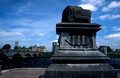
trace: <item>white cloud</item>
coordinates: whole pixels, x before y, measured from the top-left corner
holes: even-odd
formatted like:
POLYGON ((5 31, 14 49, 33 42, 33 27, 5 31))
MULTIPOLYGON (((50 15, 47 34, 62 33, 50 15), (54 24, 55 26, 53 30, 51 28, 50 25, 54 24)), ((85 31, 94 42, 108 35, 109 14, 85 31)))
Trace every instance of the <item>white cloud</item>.
POLYGON ((107 11, 109 9, 107 7, 103 7, 102 10, 103 11, 107 11))
POLYGON ((16 31, 24 33, 28 35, 28 36, 31 35, 29 36, 35 35, 36 35, 36 34, 40 36, 45 36, 43 35, 49 34, 49 37, 51 35, 50 32, 55 32, 55 23, 54 22, 58 20, 55 18, 50 19, 52 18, 44 20, 35 20, 31 19, 33 20, 29 19, 20 19, 13 21, 15 22, 11 21, 11 22, 13 22, 8 25, 15 26, 22 26, 20 28, 10 29, 9 30, 13 31, 17 32, 16 31))
POLYGON ((0 20, 0 28, 3 24, 0 20))
POLYGON ((81 2, 94 5, 101 6, 105 0, 81 0, 81 2))
POLYGON ((51 42, 58 42, 58 40, 54 40, 51 42))
POLYGON ((106 38, 120 38, 120 33, 114 33, 116 34, 111 34, 104 37, 106 38))
POLYGON ((98 6, 99 8, 102 4, 103 5, 104 0, 81 0, 81 4, 77 6, 80 6, 85 9, 92 10, 90 11, 94 11, 98 10, 98 6))
POLYGON ((109 18, 112 19, 120 18, 120 15, 118 14, 116 15, 111 15, 113 16, 109 18))
POLYGON ((36 22, 30 19, 17 19, 19 20, 11 21, 12 23, 12 25, 17 25, 26 26, 30 26, 34 23, 32 22, 36 22))
POLYGON ((96 39, 97 41, 97 45, 103 45, 110 46, 112 48, 117 49, 115 48, 120 48, 120 31, 119 33, 115 33, 104 36, 104 38, 100 38, 103 36, 99 36, 95 37, 98 39, 96 39))
POLYGON ((87 9, 92 11, 96 11, 98 8, 93 5, 89 4, 80 4, 79 7, 80 5, 83 9, 87 9))
POLYGON ((113 8, 120 7, 120 1, 118 2, 115 1, 111 2, 108 6, 109 8, 113 8))
POLYGON ((120 31, 120 27, 115 26, 111 28, 114 30, 115 31, 120 31))
POLYGON ((117 49, 115 48, 120 48, 120 40, 119 42, 120 39, 115 39, 111 38, 113 39, 110 39, 106 38, 108 39, 100 38, 102 39, 99 38, 97 39, 98 43, 97 41, 98 45, 103 45, 110 46, 112 48, 117 49))
POLYGON ((112 1, 107 7, 103 7, 102 10, 103 11, 108 11, 114 8, 116 8, 120 7, 120 1, 116 2, 118 1, 112 1))
POLYGON ((27 27, 27 29, 33 28, 30 31, 33 31, 34 34, 36 31, 41 31, 41 32, 44 32, 45 31, 46 32, 52 31, 55 30, 55 23, 54 22, 58 22, 58 19, 57 18, 53 18, 53 19, 50 18, 50 19, 46 19, 46 20, 31 20, 31 19, 20 19, 20 20, 16 20, 14 22, 12 21, 13 23, 8 25, 18 25, 22 27, 24 27, 24 26, 27 27), (33 29, 35 30, 33 31, 33 29), (53 21, 55 21, 53 22, 53 21))
POLYGON ((0 31, 0 36, 23 36, 23 33, 19 32, 12 32, 0 31))
POLYGON ((22 39, 22 41, 29 41, 33 39, 29 38, 27 39, 22 39))
POLYGON ((17 9, 17 14, 24 13, 22 12, 28 11, 31 6, 31 3, 29 1, 27 4, 23 5, 17 9))
POLYGON ((104 26, 102 26, 102 29, 106 29, 106 27, 104 26))
POLYGON ((102 20, 107 19, 115 19, 120 18, 120 14, 112 15, 108 14, 104 14, 106 15, 102 15, 98 17, 102 20))
POLYGON ((19 28, 14 28, 16 29, 10 29, 10 31, 15 32, 19 32, 17 31, 22 32, 24 33, 25 32, 29 32, 31 30, 19 28))
POLYGON ((60 36, 56 36, 57 40, 59 37, 60 36))
POLYGON ((103 20, 109 17, 111 15, 108 14, 103 15, 98 17, 103 20))
POLYGON ((38 33, 39 36, 45 36, 45 33, 38 33))

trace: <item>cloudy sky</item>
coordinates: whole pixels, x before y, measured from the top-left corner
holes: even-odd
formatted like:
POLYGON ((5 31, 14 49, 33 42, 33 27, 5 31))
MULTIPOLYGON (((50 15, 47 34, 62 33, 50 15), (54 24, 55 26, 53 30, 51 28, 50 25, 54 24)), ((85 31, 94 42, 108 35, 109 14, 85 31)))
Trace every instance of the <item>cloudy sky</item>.
POLYGON ((53 41, 57 41, 58 37, 58 36, 55 29, 56 27, 56 23, 61 22, 62 12, 63 10, 67 5, 80 6, 86 9, 90 9, 92 12, 92 23, 97 23, 103 25, 101 26, 102 30, 97 33, 97 45, 108 45, 112 48, 120 48, 120 5, 120 1, 118 0, 0 0, 0 47, 1 47, 5 44, 10 44, 12 47, 13 48, 15 44, 15 40, 19 42, 19 46, 24 46, 28 47, 32 45, 41 45, 46 46, 48 51, 51 51, 52 47, 52 43, 53 41))

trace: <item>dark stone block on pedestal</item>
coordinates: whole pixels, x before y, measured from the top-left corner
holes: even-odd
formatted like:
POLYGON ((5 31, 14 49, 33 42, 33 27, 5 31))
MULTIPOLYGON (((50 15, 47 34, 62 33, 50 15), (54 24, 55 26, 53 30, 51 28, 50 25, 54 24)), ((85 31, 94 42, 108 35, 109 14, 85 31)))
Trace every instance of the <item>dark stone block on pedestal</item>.
POLYGON ((67 6, 63 11, 62 18, 62 22, 79 22, 84 23, 82 22, 86 23, 90 23, 91 19, 91 11, 89 10, 85 10, 78 6, 67 6))

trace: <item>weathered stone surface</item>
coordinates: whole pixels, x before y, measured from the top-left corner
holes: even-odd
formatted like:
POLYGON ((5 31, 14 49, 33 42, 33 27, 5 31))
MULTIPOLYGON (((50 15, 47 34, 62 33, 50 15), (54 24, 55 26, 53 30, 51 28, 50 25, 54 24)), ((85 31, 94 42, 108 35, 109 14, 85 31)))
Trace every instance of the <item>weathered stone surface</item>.
POLYGON ((56 26, 56 30, 57 34, 61 35, 60 36, 59 41, 60 49, 70 49, 74 48, 75 50, 75 48, 80 49, 84 49, 82 48, 89 49, 87 48, 97 49, 96 42, 96 32, 100 30, 101 29, 99 24, 93 23, 58 23, 56 26))
POLYGON ((103 63, 107 61, 108 60, 110 59, 105 55, 97 50, 93 51, 79 51, 81 50, 77 51, 73 50, 75 51, 67 50, 69 51, 62 50, 60 50, 54 54, 51 59, 53 63, 64 63, 62 62, 67 63, 103 63))
POLYGON ((90 23, 91 19, 91 11, 89 10, 85 10, 78 6, 67 6, 63 11, 62 18, 62 22, 75 22, 86 23, 90 23))
POLYGON ((117 74, 116 72, 110 65, 102 63, 101 64, 97 63, 92 63, 90 64, 53 64, 46 70, 44 78, 117 78, 117 74))
POLYGON ((99 51, 96 45, 96 32, 100 30, 100 25, 95 23, 90 23, 91 13, 90 11, 84 10, 82 8, 73 6, 69 6, 64 9, 62 19, 62 23, 58 23, 56 26, 56 32, 59 36, 59 40, 58 41, 59 45, 58 48, 55 53, 52 57, 51 59, 53 64, 51 64, 45 72, 44 78, 117 78, 117 73, 115 69, 106 63, 107 59, 108 61, 109 59, 106 55, 99 51))

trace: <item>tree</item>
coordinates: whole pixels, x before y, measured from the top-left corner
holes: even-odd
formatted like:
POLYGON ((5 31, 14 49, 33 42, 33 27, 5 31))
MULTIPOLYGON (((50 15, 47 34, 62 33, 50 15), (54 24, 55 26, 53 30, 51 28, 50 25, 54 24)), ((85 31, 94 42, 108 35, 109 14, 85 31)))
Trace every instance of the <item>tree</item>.
POLYGON ((26 49, 25 45, 24 47, 23 45, 22 49, 26 49))
POLYGON ((17 50, 18 48, 18 46, 14 46, 14 50, 17 50))
POLYGON ((29 49, 32 49, 32 46, 30 46, 29 49))
POLYGON ((107 51, 110 52, 111 50, 110 46, 107 46, 107 51))
POLYGON ((2 49, 7 50, 9 50, 11 47, 11 45, 7 44, 5 44, 2 49))
POLYGON ((19 49, 26 49, 26 47, 24 45, 23 47, 19 47, 19 49))
POLYGON ((30 52, 31 50, 32 52, 32 46, 31 46, 28 48, 30 52))

